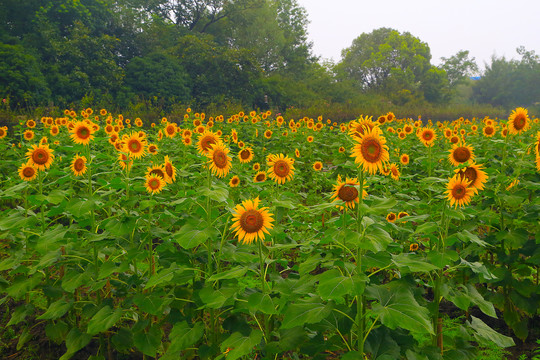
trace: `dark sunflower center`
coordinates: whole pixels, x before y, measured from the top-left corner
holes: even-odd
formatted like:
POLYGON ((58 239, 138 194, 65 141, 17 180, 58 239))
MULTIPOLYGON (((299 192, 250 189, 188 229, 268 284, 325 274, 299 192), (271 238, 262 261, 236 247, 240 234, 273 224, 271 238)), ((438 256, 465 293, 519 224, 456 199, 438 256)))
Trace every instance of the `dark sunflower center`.
POLYGON ((485 129, 485 133, 488 135, 489 135, 493 134, 494 130, 493 127, 489 126, 488 125, 485 129))
POLYGON ((454 160, 460 163, 463 163, 469 160, 471 156, 471 154, 470 150, 466 147, 461 146, 461 147, 456 148, 453 153, 454 157, 454 160))
POLYGON ((524 128, 526 124, 526 119, 524 115, 522 114, 518 114, 515 118, 513 124, 514 122, 514 128, 515 126, 516 130, 520 130, 524 128))
POLYGON ((163 178, 165 178, 165 175, 161 169, 155 168, 157 169, 152 169, 150 172, 151 175, 154 175, 159 176, 163 178))
POLYGON ((471 182, 471 185, 474 184, 478 176, 476 175, 478 175, 475 169, 471 167, 467 167, 463 174, 464 174, 465 178, 471 182))
POLYGON ((220 150, 215 150, 212 158, 215 165, 217 167, 221 169, 225 168, 227 165, 228 164, 227 159, 226 153, 220 150))
POLYGON ((277 160, 274 164, 274 172, 278 177, 283 178, 288 176, 290 172, 289 164, 286 161, 282 160, 277 160))
POLYGON ((239 183, 239 178, 233 178, 232 180, 232 184, 235 185, 239 183))
POLYGON ((128 146, 131 152, 136 153, 137 153, 141 150, 142 146, 140 142, 138 140, 134 139, 133 139, 129 141, 128 146))
POLYGON ((40 165, 46 164, 49 158, 49 155, 47 151, 43 149, 39 148, 33 152, 32 157, 33 162, 40 165))
POLYGON ((338 193, 338 197, 342 200, 346 202, 354 201, 358 196, 358 191, 354 186, 346 184, 339 189, 338 193))
POLYGON ((210 150, 211 149, 211 145, 215 144, 216 142, 213 138, 209 136, 206 136, 201 139, 201 146, 204 152, 206 152, 210 150))
POLYGON ((172 178, 173 174, 173 168, 171 164, 170 163, 166 163, 165 165, 165 169, 168 176, 172 178))
POLYGON ((175 133, 174 127, 172 126, 167 126, 166 130, 168 134, 172 135, 173 134, 175 133))
POLYGON ((454 144, 457 143, 459 140, 459 138, 455 136, 453 136, 450 141, 452 141, 450 142, 454 144))
POLYGON ((393 214, 389 214, 388 217, 389 220, 392 221, 396 219, 396 215, 392 213, 393 214))
POLYGON ((25 178, 30 178, 34 176, 35 174, 35 169, 32 167, 28 166, 24 168, 22 173, 25 178))
POLYGON ((264 219, 262 215, 258 210, 250 209, 243 213, 240 218, 240 225, 243 230, 247 233, 253 233, 257 232, 263 228, 264 223, 264 219))
POLYGON ((157 149, 155 145, 151 145, 152 146, 149 146, 148 150, 150 151, 148 152, 154 153, 158 150, 157 149))
POLYGON ((423 136, 424 140, 429 141, 433 138, 433 133, 431 131, 428 131, 424 132, 423 136))
POLYGON ((79 172, 83 170, 85 165, 84 160, 82 158, 78 158, 74 163, 74 165, 73 166, 76 171, 79 172))
POLYGON ((266 176, 263 172, 262 174, 259 174, 256 176, 256 180, 257 182, 261 182, 265 180, 266 178, 266 176))
POLYGON ((160 183, 158 179, 154 178, 150 179, 148 184, 151 189, 154 190, 159 188, 160 187, 160 183))
POLYGON ((251 153, 250 152, 249 150, 245 149, 241 151, 240 154, 241 159, 245 160, 249 158, 251 153))
POLYGON ((466 190, 465 186, 461 185, 456 185, 452 190, 452 197, 459 200, 460 199, 464 198, 466 194, 466 190))
POLYGON ((89 138, 90 134, 90 132, 88 128, 84 127, 80 127, 77 132, 77 134, 78 138, 83 139, 83 140, 89 138))
POLYGON ((371 139, 363 140, 361 148, 361 152, 365 160, 372 163, 376 162, 379 160, 381 153, 381 144, 375 139, 369 138, 371 139))
POLYGON ((322 165, 321 163, 316 163, 315 166, 316 169, 321 169, 322 165))
POLYGON ((5 135, 5 131, 2 129, 0 129, 0 137, 3 137, 5 135))
POLYGON ((398 176, 399 174, 398 169, 394 167, 393 168, 392 166, 391 171, 394 176, 398 176))

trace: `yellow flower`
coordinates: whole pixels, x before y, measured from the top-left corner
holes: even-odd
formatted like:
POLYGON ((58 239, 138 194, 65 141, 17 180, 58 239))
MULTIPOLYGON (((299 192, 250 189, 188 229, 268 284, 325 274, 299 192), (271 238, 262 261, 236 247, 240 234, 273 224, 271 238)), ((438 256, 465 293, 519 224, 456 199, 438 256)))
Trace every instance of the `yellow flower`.
POLYGON ((254 156, 253 151, 251 147, 245 147, 241 149, 238 155, 238 157, 241 163, 248 163, 252 161, 254 156))
POLYGON ((87 167, 86 164, 87 160, 85 156, 80 156, 77 154, 73 159, 71 163, 71 169, 74 175, 77 176, 81 176, 87 171, 87 167))
POLYGON ((77 144, 88 145, 90 141, 94 139, 93 133, 95 132, 91 122, 88 124, 89 121, 78 121, 73 124, 73 127, 69 130, 71 134, 70 136, 73 141, 77 144))
POLYGON ((38 170, 42 171, 49 168, 53 162, 54 156, 52 151, 47 144, 40 144, 39 146, 33 145, 31 149, 30 148, 26 154, 28 158, 30 163, 34 165, 38 170))
POLYGON ((316 171, 321 171, 323 167, 323 163, 319 161, 316 161, 313 165, 313 169, 316 171))
POLYGON ((278 155, 270 155, 269 159, 267 163, 269 167, 268 176, 276 182, 283 185, 286 181, 291 181, 294 174, 294 159, 289 158, 288 156, 284 156, 282 153, 278 155))
POLYGON ((229 150, 220 140, 218 143, 211 145, 211 148, 206 155, 210 160, 210 169, 212 173, 219 177, 223 177, 228 174, 232 166, 231 161, 232 159, 228 156, 229 150))
POLYGON ((472 146, 468 145, 464 142, 460 144, 454 144, 450 150, 449 149, 450 154, 449 154, 448 158, 450 162, 453 166, 458 166, 467 162, 474 159, 474 155, 472 146))
MULTIPOLYGON (((336 183, 333 187, 334 192, 331 198, 334 202, 340 200, 344 202, 344 206, 340 205, 336 206, 341 209, 345 208, 347 211, 347 208, 353 209, 356 203, 359 203, 359 192, 357 188, 360 185, 357 178, 347 178, 344 182, 339 174, 336 183)), ((362 198, 367 197, 367 192, 363 189, 362 198)))
POLYGON ((268 208, 266 207, 259 208, 259 199, 258 197, 252 200, 246 200, 235 207, 233 214, 233 223, 231 228, 235 233, 241 243, 246 244, 250 244, 254 241, 265 239, 265 233, 269 235, 269 230, 273 228, 273 221, 272 214, 268 212, 268 208))
POLYGON ((354 146, 351 157, 355 157, 355 163, 357 163, 361 166, 363 171, 367 171, 371 174, 377 173, 377 169, 382 172, 384 163, 389 162, 389 156, 388 147, 385 145, 386 139, 380 135, 381 131, 377 126, 372 129, 364 128, 365 132, 353 138, 358 143, 354 146))
POLYGON ((449 179, 449 183, 447 185, 447 198, 450 202, 450 206, 461 207, 470 203, 472 197, 477 191, 477 189, 469 186, 470 182, 456 174, 453 178, 449 179))
POLYGON ((154 194, 161 192, 165 186, 165 182, 161 177, 157 175, 150 174, 146 176, 146 178, 145 185, 146 189, 149 193, 154 194))
POLYGON ((528 116, 528 110, 521 107, 519 107, 513 110, 509 118, 508 127, 509 131, 511 135, 516 135, 526 131, 530 128, 530 120, 528 116))
POLYGON ((240 183, 240 178, 236 175, 232 177, 229 183, 230 186, 233 187, 238 187, 240 183))
POLYGON ((36 178, 38 170, 29 160, 27 163, 22 164, 20 168, 19 169, 19 175, 22 180, 26 181, 30 181, 36 178))

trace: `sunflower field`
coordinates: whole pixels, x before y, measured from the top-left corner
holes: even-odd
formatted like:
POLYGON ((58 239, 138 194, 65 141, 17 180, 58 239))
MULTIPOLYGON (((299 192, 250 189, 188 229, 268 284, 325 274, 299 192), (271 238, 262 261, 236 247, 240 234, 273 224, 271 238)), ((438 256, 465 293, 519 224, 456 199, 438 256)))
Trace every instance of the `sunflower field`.
POLYGON ((3 310, 0 349, 1 358, 80 359, 419 359, 478 359, 485 348, 516 349, 539 338, 538 325, 540 306, 540 124, 525 108, 516 108, 507 119, 474 118, 435 123, 399 117, 390 112, 375 118, 365 115, 344 124, 321 118, 284 119, 280 114, 250 112, 210 117, 187 108, 183 120, 125 118, 104 109, 96 111, 89 108, 78 112, 67 110, 59 116, 25 120, 10 128, 0 127, 1 158, 0 167, 0 305, 3 310))

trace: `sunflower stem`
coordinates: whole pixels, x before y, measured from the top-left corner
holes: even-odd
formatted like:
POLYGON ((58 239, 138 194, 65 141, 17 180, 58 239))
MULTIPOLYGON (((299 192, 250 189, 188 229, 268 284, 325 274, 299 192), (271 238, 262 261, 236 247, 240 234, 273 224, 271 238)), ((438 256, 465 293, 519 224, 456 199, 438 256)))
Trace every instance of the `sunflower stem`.
MULTIPOLYGON (((43 201, 41 201, 40 208, 41 229, 41 231, 42 235, 45 231, 45 226, 44 209, 44 205, 43 201)), ((42 171, 38 171, 38 176, 39 190, 40 196, 42 199, 43 193, 43 178, 42 171)))
MULTIPOLYGON (((358 351, 362 357, 364 353, 365 319, 365 298, 363 293, 357 295, 357 310, 355 322, 357 329, 357 345, 358 351)), ((363 235, 362 224, 363 213, 362 212, 364 181, 364 173, 362 169, 359 170, 359 202, 357 212, 357 232, 363 235)), ((356 257, 357 273, 359 276, 362 272, 362 263, 363 249, 358 245, 356 257)))

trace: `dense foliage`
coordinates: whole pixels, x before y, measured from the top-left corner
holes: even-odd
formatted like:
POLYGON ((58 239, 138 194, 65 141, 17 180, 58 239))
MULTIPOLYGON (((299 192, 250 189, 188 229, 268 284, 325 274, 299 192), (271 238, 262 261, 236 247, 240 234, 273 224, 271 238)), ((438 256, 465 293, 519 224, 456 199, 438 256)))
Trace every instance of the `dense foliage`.
MULTIPOLYGON (((514 106, 533 106, 538 101, 540 68, 538 56, 521 48, 522 61, 494 58, 479 81, 473 83, 467 79, 478 71, 467 51, 461 51, 438 66, 433 65, 429 45, 410 33, 384 28, 360 35, 343 53, 343 58, 336 63, 322 61, 313 55, 307 36, 308 13, 294 0, 69 0, 27 1, 3 0, 0 5, 0 95, 12 109, 27 110, 40 106, 86 106, 90 102, 123 111, 131 104, 158 104, 166 113, 178 102, 202 108, 230 104, 262 109, 271 108, 283 112, 288 109, 326 106, 324 113, 333 118, 351 119, 367 109, 374 113, 382 112, 388 105, 422 109, 421 113, 431 117, 433 106, 439 108, 454 104, 484 103, 502 107, 507 111, 514 106)), ((447 117, 442 115, 448 110, 433 111, 433 118, 452 119, 456 112, 447 117)), ((488 115, 498 116, 500 111, 492 108, 488 115)))

